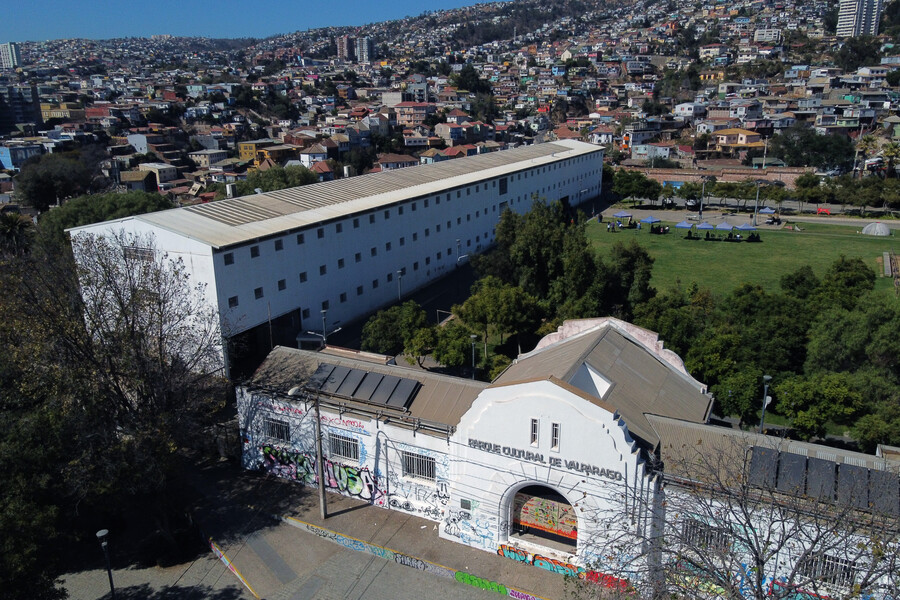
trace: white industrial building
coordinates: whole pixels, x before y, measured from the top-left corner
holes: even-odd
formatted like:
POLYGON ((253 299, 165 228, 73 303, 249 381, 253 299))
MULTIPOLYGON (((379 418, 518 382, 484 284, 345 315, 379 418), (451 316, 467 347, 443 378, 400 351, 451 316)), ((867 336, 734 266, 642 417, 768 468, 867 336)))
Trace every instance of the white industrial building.
POLYGON ((416 290, 455 269, 461 256, 481 252, 493 243, 495 225, 504 209, 526 213, 535 198, 577 206, 600 195, 603 149, 587 143, 566 140, 502 151, 390 172, 378 173, 142 215, 70 229, 71 235, 124 233, 151 238, 156 250, 183 261, 195 282, 203 285, 210 304, 218 309, 226 337, 240 336, 245 347, 268 350, 272 344, 294 345, 298 332, 322 329, 324 309, 329 323, 354 321, 396 300, 400 291, 416 290))
POLYGON ((568 321, 490 383, 446 376, 332 349, 316 352, 280 347, 269 354, 250 382, 237 389, 244 466, 310 485, 317 485, 317 420, 321 433, 324 486, 334 492, 434 521, 441 537, 520 562, 623 590, 646 585, 660 566, 681 574, 690 597, 752 597, 762 585, 778 598, 846 598, 859 584, 867 597, 885 598, 897 583, 896 569, 869 569, 872 556, 896 556, 897 530, 881 535, 862 526, 852 537, 834 536, 834 543, 819 540, 856 518, 896 528, 900 497, 897 461, 708 424, 714 400, 652 332, 612 318, 568 321), (739 487, 726 474, 720 496, 707 499, 713 468, 732 468, 749 472, 748 485, 739 487), (751 539, 759 539, 768 556, 753 557, 751 539), (724 580, 699 576, 707 561, 724 580), (823 503, 824 512, 807 511, 817 501, 823 503), (655 548, 653 540, 667 540, 668 549, 655 548), (870 551, 873 543, 883 544, 884 553, 870 551), (790 510, 794 497, 800 510, 790 510))

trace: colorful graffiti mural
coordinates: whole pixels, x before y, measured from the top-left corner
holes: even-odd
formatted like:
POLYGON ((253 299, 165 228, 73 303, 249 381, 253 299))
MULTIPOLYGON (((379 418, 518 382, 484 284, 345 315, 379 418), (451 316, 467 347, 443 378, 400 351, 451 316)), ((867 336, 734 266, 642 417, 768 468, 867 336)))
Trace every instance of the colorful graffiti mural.
POLYGON ((501 544, 496 552, 501 556, 548 570, 556 573, 589 581, 608 588, 622 590, 627 590, 629 586, 627 580, 619 578, 596 571, 590 570, 580 566, 537 554, 533 554, 511 545, 501 544))
MULTIPOLYGON (((325 477, 325 487, 379 505, 384 505, 384 493, 378 486, 376 478, 367 467, 358 467, 336 463, 326 459, 324 463, 325 477)), ((273 475, 294 480, 306 484, 317 484, 317 477, 315 456, 269 445, 261 446, 264 468, 273 475)))
POLYGON ((572 506, 566 503, 527 494, 517 493, 514 499, 514 525, 520 528, 524 527, 537 529, 542 531, 570 539, 577 540, 577 517, 572 506))

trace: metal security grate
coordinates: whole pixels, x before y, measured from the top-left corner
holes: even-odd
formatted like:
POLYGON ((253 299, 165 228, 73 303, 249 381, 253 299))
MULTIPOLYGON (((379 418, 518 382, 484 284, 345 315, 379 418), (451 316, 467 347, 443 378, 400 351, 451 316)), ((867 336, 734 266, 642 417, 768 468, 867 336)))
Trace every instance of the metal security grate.
POLYGON ((686 545, 698 549, 706 549, 718 552, 726 551, 730 548, 731 542, 731 535, 727 530, 709 525, 694 519, 685 519, 683 527, 683 539, 686 545))
POLYGON ((329 434, 330 456, 334 458, 341 458, 357 462, 359 461, 359 444, 358 440, 342 435, 332 433, 329 434))
POLYGON ((856 578, 857 566, 855 562, 821 553, 809 557, 799 565, 799 571, 806 577, 832 585, 847 588, 853 585, 856 578))
POLYGON ((436 464, 434 458, 411 452, 402 451, 401 453, 403 472, 403 476, 427 480, 433 482, 436 478, 436 464))
POLYGON ((290 426, 288 422, 275 419, 265 419, 263 424, 265 436, 269 438, 284 442, 290 442, 290 426))

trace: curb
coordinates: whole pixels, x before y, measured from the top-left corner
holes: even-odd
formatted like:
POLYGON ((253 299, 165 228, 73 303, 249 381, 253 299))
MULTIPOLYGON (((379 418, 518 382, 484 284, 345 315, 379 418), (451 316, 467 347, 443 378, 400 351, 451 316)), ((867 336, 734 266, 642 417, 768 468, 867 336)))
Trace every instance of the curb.
POLYGON ((289 516, 281 516, 272 514, 272 518, 323 538, 348 549, 365 553, 437 576, 454 580, 463 584, 498 593, 519 600, 548 600, 542 597, 537 596, 509 587, 497 582, 481 578, 446 566, 357 539, 289 516))
POLYGON ((215 555, 240 581, 255 598, 260 599, 260 597, 252 588, 243 576, 221 549, 210 536, 208 540, 211 550, 215 555))

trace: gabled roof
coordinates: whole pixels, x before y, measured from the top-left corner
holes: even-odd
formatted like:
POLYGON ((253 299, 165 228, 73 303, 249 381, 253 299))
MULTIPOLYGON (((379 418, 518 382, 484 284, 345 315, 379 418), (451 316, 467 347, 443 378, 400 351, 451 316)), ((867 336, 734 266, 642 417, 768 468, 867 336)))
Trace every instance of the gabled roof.
POLYGON ((672 352, 663 348, 655 333, 613 318, 565 321, 558 332, 544 338, 534 351, 520 356, 492 385, 506 385, 524 381, 555 378, 579 388, 594 398, 593 403, 605 407, 611 407, 623 418, 632 433, 654 448, 660 439, 647 420, 646 414, 658 414, 700 423, 706 422, 713 400, 706 392, 706 386, 692 378, 686 371, 680 358, 672 352))

